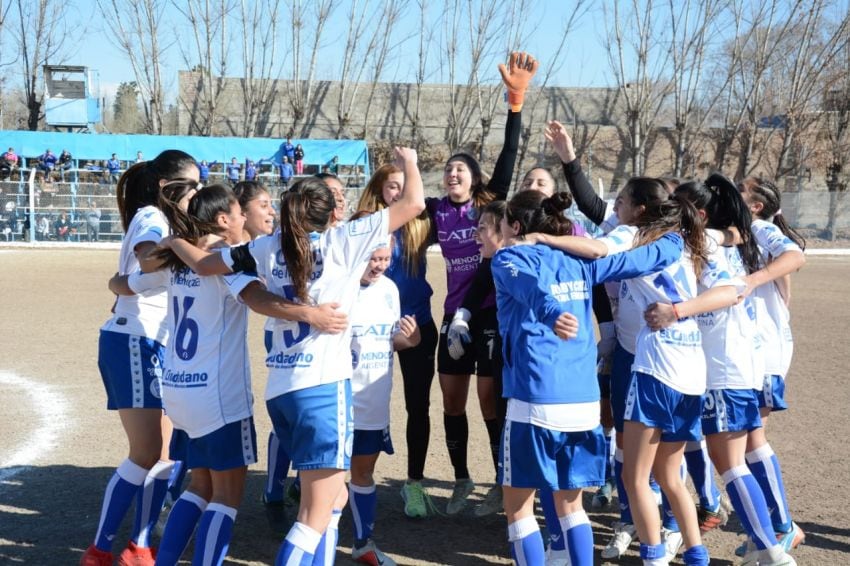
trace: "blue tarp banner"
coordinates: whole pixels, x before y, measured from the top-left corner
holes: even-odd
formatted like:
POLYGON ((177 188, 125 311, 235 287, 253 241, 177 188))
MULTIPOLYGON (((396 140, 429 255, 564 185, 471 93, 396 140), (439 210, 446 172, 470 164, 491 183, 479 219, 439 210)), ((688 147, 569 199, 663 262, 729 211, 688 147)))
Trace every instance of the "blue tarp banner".
MULTIPOLYGON (((188 153, 198 160, 229 162, 233 156, 242 164, 247 158, 256 161, 265 160, 280 161, 284 140, 273 138, 254 138, 96 134, 81 134, 52 132, 0 131, 0 154, 11 146, 19 156, 30 158, 39 156, 49 148, 57 155, 66 148, 76 160, 107 160, 115 152, 119 161, 135 161, 137 151, 141 151, 145 159, 152 159, 164 149, 179 149, 188 153)), ((362 140, 292 140, 293 145, 301 144, 305 153, 305 164, 322 165, 329 162, 334 156, 338 156, 340 165, 360 165, 367 179, 370 175, 367 143, 362 140)))

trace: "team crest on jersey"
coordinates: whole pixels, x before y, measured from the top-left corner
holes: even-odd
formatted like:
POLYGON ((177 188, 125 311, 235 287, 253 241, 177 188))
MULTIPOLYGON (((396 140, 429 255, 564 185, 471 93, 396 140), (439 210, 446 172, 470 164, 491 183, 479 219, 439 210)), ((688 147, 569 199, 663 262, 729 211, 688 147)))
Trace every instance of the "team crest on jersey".
POLYGON ((467 218, 468 219, 472 221, 477 221, 480 215, 479 209, 475 207, 471 207, 466 210, 465 214, 467 218))

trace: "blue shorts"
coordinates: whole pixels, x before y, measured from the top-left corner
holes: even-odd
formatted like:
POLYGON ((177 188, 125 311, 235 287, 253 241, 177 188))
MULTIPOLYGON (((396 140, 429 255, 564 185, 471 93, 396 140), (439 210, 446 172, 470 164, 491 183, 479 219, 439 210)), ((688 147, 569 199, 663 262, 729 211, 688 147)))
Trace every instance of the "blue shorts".
POLYGON ((346 380, 320 385, 286 393, 267 401, 266 405, 276 433, 283 447, 290 455, 293 469, 300 470, 325 469, 349 470, 353 446, 353 411, 350 380, 346 380))
POLYGON ((185 431, 175 428, 174 427, 169 445, 169 459, 177 461, 186 461, 188 451, 189 437, 185 431))
POLYGON ((639 422, 651 428, 661 429, 661 442, 699 441, 702 437, 701 419, 703 400, 701 395, 686 395, 677 391, 649 375, 639 372, 633 372, 624 415, 625 420, 639 422))
POLYGON ((701 421, 703 434, 707 435, 725 432, 751 431, 762 426, 756 392, 751 389, 740 390, 734 389, 718 389, 716 390, 708 390, 704 398, 701 421))
POLYGON ((626 402, 632 372, 631 368, 634 362, 634 355, 626 351, 618 342, 615 348, 612 359, 610 382, 610 397, 615 428, 616 431, 622 433, 624 428, 624 418, 626 402))
POLYGON ((762 390, 757 392, 758 396, 759 408, 769 408, 772 412, 786 410, 789 406, 784 398, 785 394, 785 381, 780 375, 765 375, 762 390))
POLYGON ((355 429, 353 435, 353 456, 362 456, 376 454, 382 452, 392 455, 394 452, 389 427, 383 430, 363 430, 355 429))
POLYGON ((154 340, 146 337, 101 330, 98 347, 98 365, 107 395, 107 410, 113 410, 135 408, 162 409, 161 384, 162 366, 161 362, 164 358, 164 347, 154 340))
POLYGON ((602 485, 605 480, 605 439, 600 425, 593 430, 577 432, 560 432, 532 424, 505 420, 500 450, 497 482, 510 487, 558 490, 571 490, 602 485))
POLYGON ((256 434, 252 416, 226 425, 206 435, 193 439, 189 438, 186 454, 186 465, 188 469, 205 468, 217 471, 225 471, 257 463, 257 453, 256 434))

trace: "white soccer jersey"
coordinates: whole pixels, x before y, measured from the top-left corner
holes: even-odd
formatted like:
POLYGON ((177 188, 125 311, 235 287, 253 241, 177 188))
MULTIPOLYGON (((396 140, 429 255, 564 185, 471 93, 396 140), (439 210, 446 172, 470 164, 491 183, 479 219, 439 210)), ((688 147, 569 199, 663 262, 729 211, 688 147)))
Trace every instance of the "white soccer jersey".
MULTIPOLYGON (((697 290, 696 278, 689 254, 685 250, 680 260, 672 264, 662 271, 648 276, 628 280, 623 282, 627 287, 636 309, 637 315, 630 315, 638 324, 633 370, 650 375, 681 393, 689 395, 701 395, 706 391, 706 366, 701 344, 700 330, 694 318, 678 321, 667 328, 654 332, 649 329, 643 317, 644 311, 654 303, 674 304, 693 298, 697 290)), ((637 228, 624 226, 630 230, 612 231, 605 240, 611 252, 624 251, 633 248, 634 238, 630 241, 624 236, 628 233, 637 234, 637 228)), ((623 300, 620 306, 622 316, 623 300)))
MULTIPOLYGON (((324 334, 304 323, 278 319, 274 324, 271 350, 266 359, 269 375, 265 395, 266 400, 297 390, 351 378, 352 371, 350 352, 351 328, 339 334, 324 334)), ((333 302, 340 303, 340 310, 349 316, 359 289, 359 282, 373 251, 388 241, 388 208, 365 217, 331 228, 320 234, 313 234, 311 244, 314 256, 314 270, 308 282, 308 294, 313 303, 318 304, 333 302)), ((293 287, 280 246, 280 236, 272 234, 255 240, 249 244, 249 250, 256 262, 259 276, 263 278, 269 291, 286 298, 294 299, 293 287)), ((229 251, 225 249, 222 253, 225 262, 230 263, 229 251)))
MULTIPOLYGON (((752 294, 755 303, 756 319, 763 342, 765 373, 785 377, 789 369, 793 352, 793 340, 790 325, 790 314, 775 282, 771 282, 756 288, 752 294)), ((762 261, 765 265, 787 251, 801 251, 800 247, 784 235, 780 229, 772 223, 762 220, 755 220, 752 225, 752 231, 762 256, 762 261)))
POLYGON ((162 395, 165 409, 177 429, 184 430, 192 439, 204 436, 228 424, 251 416, 253 401, 247 343, 247 307, 239 301, 238 296, 245 287, 258 278, 244 274, 202 277, 186 268, 171 273, 168 293, 169 307, 169 325, 172 338, 167 349, 162 380, 162 395))
MULTIPOLYGON (((615 324, 617 340, 622 347, 631 354, 635 354, 636 342, 643 314, 635 302, 630 289, 624 282, 605 282, 605 287, 610 301, 615 324)), ((609 230, 599 241, 605 243, 608 248, 608 256, 632 249, 637 228, 633 226, 621 225, 609 230)), ((612 208, 613 221, 617 221, 612 208)), ((606 218, 605 227, 611 218, 606 218)))
MULTIPOLYGON (((164 345, 168 338, 168 326, 166 322, 166 290, 163 286, 159 292, 148 292, 143 295, 119 296, 115 308, 114 315, 103 325, 102 330, 151 338, 164 345)), ((119 275, 131 274, 140 268, 133 249, 139 244, 145 242, 158 243, 169 231, 167 222, 160 210, 152 206, 145 206, 137 211, 132 220, 122 241, 119 259, 119 275)))
POLYGON ((390 424, 390 400, 392 388, 394 350, 392 338, 398 331, 398 322, 401 315, 398 289, 390 279, 382 276, 374 283, 366 287, 361 287, 359 295, 351 312, 351 351, 353 368, 352 387, 354 414, 354 428, 358 430, 385 430, 390 424))
MULTIPOLYGON (((702 344, 707 366, 708 389, 760 389, 763 381, 763 356, 761 350, 761 339, 756 326, 754 305, 748 297, 742 303, 696 316, 702 335, 702 344)), ((702 273, 699 284, 700 293, 710 288, 722 286, 735 286, 739 294, 746 288, 742 279, 747 273, 737 247, 722 245, 722 235, 708 230, 709 260, 702 273)))

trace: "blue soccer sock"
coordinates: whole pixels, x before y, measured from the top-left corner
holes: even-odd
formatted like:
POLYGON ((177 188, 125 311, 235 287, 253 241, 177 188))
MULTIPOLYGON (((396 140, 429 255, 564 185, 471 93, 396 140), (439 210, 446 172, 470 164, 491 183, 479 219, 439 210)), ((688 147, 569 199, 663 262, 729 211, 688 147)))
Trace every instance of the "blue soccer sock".
POLYGON ((210 503, 202 514, 196 538, 192 566, 220 565, 226 556, 232 534, 233 526, 237 513, 237 509, 218 503, 210 503))
POLYGON ((131 539, 138 547, 150 547, 150 534, 158 519, 166 496, 168 492, 168 481, 172 471, 173 463, 169 461, 159 461, 149 471, 144 481, 142 489, 138 490, 136 500, 136 510, 134 526, 131 535, 131 539))
POLYGON ((697 442, 693 441, 686 444, 685 453, 685 459, 688 473, 692 479, 698 496, 700 505, 703 509, 716 512, 720 505, 720 492, 714 481, 714 468, 708 455, 706 441, 697 442))
POLYGON ((680 532, 680 528, 668 500, 666 495, 662 490, 662 527, 670 531, 676 532, 680 532))
POLYGON ((275 560, 275 566, 312 566, 314 555, 319 544, 322 538, 322 534, 299 522, 294 523, 280 547, 275 560))
POLYGON ((371 536, 374 526, 377 504, 377 494, 375 485, 367 486, 359 486, 349 483, 349 502, 354 522, 355 530, 355 547, 359 548, 365 544, 367 539, 371 536))
POLYGON ((615 434, 615 430, 611 428, 604 430, 605 442, 605 481, 614 481, 614 456, 616 447, 615 434))
POLYGON ((180 460, 174 461, 168 481, 168 492, 171 497, 171 501, 175 502, 180 498, 182 491, 182 486, 185 479, 188 469, 184 461, 180 460))
POLYGON ((283 447, 276 434, 273 430, 269 435, 268 446, 268 470, 267 481, 265 491, 265 502, 272 502, 283 501, 284 497, 284 487, 290 464, 290 458, 287 452, 283 447))
POLYGON ((554 551, 560 551, 566 549, 563 531, 558 515, 555 508, 553 493, 549 488, 541 488, 539 491, 540 502, 544 517, 545 523, 549 536, 549 548, 554 551))
POLYGON ((620 513, 620 522, 627 524, 633 524, 633 520, 629 505, 628 496, 622 480, 623 460, 623 454, 622 449, 617 448, 615 452, 614 470, 617 487, 617 495, 619 503, 620 513))
POLYGON ((559 519, 564 538, 566 542, 566 547, 569 553, 571 566, 592 566, 594 563, 593 533, 589 519, 585 511, 581 510, 570 514, 559 519))
POLYGON ((683 554, 683 561, 686 566, 709 566, 710 562, 710 557, 707 549, 704 545, 700 544, 687 549, 683 554))
POLYGON ((176 501, 169 514, 156 559, 159 566, 171 566, 176 564, 184 552, 202 514, 206 509, 208 502, 192 492, 186 491, 176 501))
POLYGON ((722 477, 725 484, 727 493, 744 529, 760 551, 775 546, 777 541, 764 496, 757 482, 747 467, 742 465, 731 469, 724 473, 722 477))
POLYGON ((640 557, 643 561, 644 566, 667 566, 668 562, 666 559, 666 547, 663 542, 656 545, 648 545, 644 543, 640 543, 640 557))
POLYGON ((316 548, 312 563, 313 566, 330 566, 334 564, 336 553, 336 547, 338 540, 338 530, 340 518, 342 513, 342 509, 334 509, 329 523, 316 548))
POLYGON ((137 465, 127 458, 117 468, 106 487, 97 533, 95 539, 95 546, 102 551, 111 552, 112 543, 116 533, 133 500, 136 496, 145 480, 148 470, 137 465))
POLYGON ((533 517, 527 517, 518 520, 508 525, 508 537, 511 547, 511 553, 514 560, 515 564, 522 566, 527 565, 540 565, 545 563, 545 551, 541 534, 535 518, 533 517))
POLYGON ((776 532, 789 532, 793 526, 790 512, 787 502, 781 468, 777 457, 768 443, 746 454, 747 465, 761 488, 770 511, 772 524, 776 532))
POLYGON ((649 482, 649 486, 653 493, 657 495, 661 494, 661 490, 660 486, 655 479, 653 474, 651 473, 650 472, 649 482))

